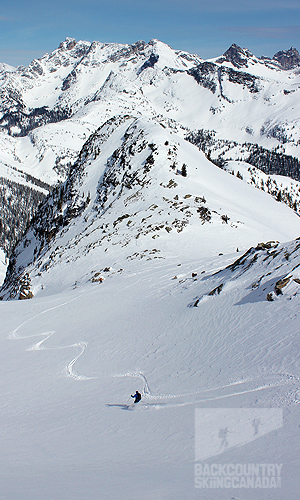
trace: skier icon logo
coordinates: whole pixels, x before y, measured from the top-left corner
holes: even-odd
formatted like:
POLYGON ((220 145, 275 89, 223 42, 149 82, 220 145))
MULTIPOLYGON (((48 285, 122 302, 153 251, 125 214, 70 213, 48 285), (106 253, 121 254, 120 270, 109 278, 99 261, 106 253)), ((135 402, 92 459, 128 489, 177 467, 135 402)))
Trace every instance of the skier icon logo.
POLYGON ((279 408, 197 408, 195 411, 195 461, 205 460, 211 457, 219 455, 232 448, 245 445, 283 426, 283 410, 279 408))

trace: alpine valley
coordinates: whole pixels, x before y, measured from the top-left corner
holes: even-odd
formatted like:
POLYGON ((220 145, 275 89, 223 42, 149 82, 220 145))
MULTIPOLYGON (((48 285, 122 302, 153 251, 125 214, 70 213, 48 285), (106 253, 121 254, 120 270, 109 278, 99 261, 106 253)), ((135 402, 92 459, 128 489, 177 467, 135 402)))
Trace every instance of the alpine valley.
POLYGON ((208 61, 155 40, 127 45, 77 41, 68 37, 55 51, 21 68, 0 64, 0 240, 3 283, 0 291, 1 331, 1 483, 0 498, 4 500, 138 500, 213 500, 295 500, 299 486, 299 407, 300 193, 300 55, 295 48, 279 52, 272 58, 258 57, 234 44, 221 56, 208 61), (140 403, 128 405, 136 389, 143 395, 140 403))

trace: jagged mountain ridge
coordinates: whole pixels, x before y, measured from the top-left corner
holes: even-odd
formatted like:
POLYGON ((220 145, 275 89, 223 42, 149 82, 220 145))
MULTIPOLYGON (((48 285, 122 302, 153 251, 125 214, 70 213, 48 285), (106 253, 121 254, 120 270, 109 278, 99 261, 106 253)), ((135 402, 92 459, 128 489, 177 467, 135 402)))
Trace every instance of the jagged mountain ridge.
MULTIPOLYGON (((251 164, 271 174, 279 173, 299 179, 299 119, 298 108, 299 76, 296 68, 282 70, 281 57, 292 57, 292 67, 297 63, 297 54, 293 48, 270 60, 255 57, 251 52, 234 44, 222 57, 206 61, 195 55, 172 49, 158 40, 152 40, 148 43, 141 41, 131 45, 78 41, 68 38, 53 52, 33 61, 27 68, 14 68, 3 65, 0 69, 0 145, 0 175, 35 191, 46 193, 56 183, 64 181, 81 148, 90 135, 105 121, 119 115, 143 116, 156 121, 184 137, 198 134, 200 130, 208 130, 216 139, 212 147, 209 139, 202 149, 208 158, 220 166, 231 160, 246 160, 244 141, 256 148, 251 164), (271 159, 272 170, 268 167, 271 159), (224 154, 224 144, 228 150, 224 154)), ((3 239, 6 253, 10 255, 16 241, 8 230, 3 239)), ((9 211, 22 213, 22 208, 25 204, 22 197, 13 201, 9 211)), ((297 198, 292 193, 293 185, 286 187, 289 205, 296 209, 297 198)), ((33 204, 29 211, 35 213, 38 206, 33 204)), ((19 238, 23 231, 16 231, 19 238)))
POLYGON ((300 66, 300 57, 299 53, 295 47, 291 47, 290 49, 277 52, 272 58, 262 56, 257 58, 246 48, 242 48, 234 43, 230 47, 223 55, 221 58, 217 59, 217 62, 221 63, 225 61, 232 63, 232 65, 238 68, 244 67, 247 68, 252 65, 261 63, 266 66, 271 68, 288 70, 296 68, 300 66))
POLYGON ((239 247, 244 250, 255 241, 277 239, 285 241, 298 236, 300 229, 300 219, 288 208, 212 164, 198 148, 153 120, 123 115, 109 120, 94 133, 85 144, 71 170, 66 183, 54 189, 40 209, 31 226, 16 248, 11 258, 7 275, 1 294, 3 298, 24 298, 43 293, 52 293, 57 287, 68 288, 80 283, 96 280, 123 271, 129 261, 134 260, 138 263, 144 260, 163 259, 180 260, 190 258, 199 252, 203 257, 220 253, 232 253, 239 247))
POLYGON ((299 53, 295 47, 291 47, 289 50, 285 51, 280 51, 275 54, 273 58, 274 59, 279 62, 282 68, 285 69, 291 69, 297 67, 299 67, 300 63, 300 57, 299 53))
POLYGON ((137 109, 141 114, 149 117, 158 116, 168 124, 187 127, 191 129, 206 128, 215 130, 219 136, 239 141, 249 139, 271 148, 276 146, 281 139, 271 132, 276 126, 286 131, 285 149, 288 154, 298 155, 297 135, 299 131, 298 114, 292 111, 299 85, 299 78, 294 70, 282 70, 279 63, 274 59, 272 68, 264 59, 255 58, 250 52, 235 45, 226 51, 222 58, 206 61, 197 56, 175 50, 156 40, 129 45, 93 43, 66 39, 54 52, 34 61, 26 68, 0 72, 1 84, 0 123, 2 150, 19 164, 22 170, 51 183, 64 177, 66 168, 73 162, 86 139, 99 125, 116 114, 131 113, 137 109), (264 111, 261 116, 251 108, 256 106, 256 100, 264 111), (223 126, 224 118, 228 126, 223 126))

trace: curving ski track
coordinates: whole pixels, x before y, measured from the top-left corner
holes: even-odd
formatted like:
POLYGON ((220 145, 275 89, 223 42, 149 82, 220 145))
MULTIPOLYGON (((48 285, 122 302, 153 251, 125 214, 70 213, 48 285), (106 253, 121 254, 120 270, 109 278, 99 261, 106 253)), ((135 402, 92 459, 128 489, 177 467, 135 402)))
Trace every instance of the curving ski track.
POLYGON ((84 353, 87 347, 87 343, 83 342, 76 343, 63 346, 46 347, 43 345, 51 336, 55 334, 55 330, 52 331, 42 332, 30 335, 22 336, 18 333, 25 325, 31 322, 38 317, 39 317, 54 310, 65 306, 76 300, 78 296, 68 301, 53 307, 47 309, 39 313, 25 321, 21 324, 8 335, 9 339, 19 340, 24 339, 28 339, 36 337, 44 337, 44 338, 25 350, 28 351, 42 351, 71 349, 74 348, 79 349, 79 354, 70 361, 65 368, 64 371, 68 377, 72 378, 79 381, 86 380, 90 380, 96 378, 77 374, 73 368, 75 364, 78 360, 84 353))
MULTIPOLYGON (((299 377, 288 373, 280 373, 238 380, 221 386, 194 392, 175 394, 156 394, 151 391, 147 378, 140 370, 110 375, 113 377, 124 377, 137 378, 141 380, 143 384, 142 394, 143 398, 139 408, 152 409, 171 408, 199 404, 239 396, 246 394, 265 390, 288 384, 298 385, 299 381, 299 377)), ((28 351, 44 351, 68 349, 75 349, 79 352, 75 357, 71 359, 64 369, 66 376, 78 381, 91 380, 97 378, 79 374, 75 371, 74 366, 81 356, 86 352, 87 345, 84 341, 63 346, 46 347, 44 343, 57 332, 54 330, 22 336, 20 332, 24 326, 31 322, 35 319, 56 309, 61 308, 78 299, 77 295, 76 297, 68 301, 46 309, 26 320, 11 332, 7 337, 11 339, 20 340, 42 337, 43 338, 25 350, 28 351)), ((125 405, 110 405, 109 406, 121 407, 125 405)))
MULTIPOLYGON (((195 392, 176 394, 155 394, 150 391, 149 385, 146 376, 140 371, 136 371, 120 374, 116 374, 112 377, 125 377, 140 378, 143 382, 142 396, 143 396, 142 402, 137 406, 147 409, 166 409, 185 406, 205 403, 240 396, 246 394, 253 393, 274 388, 287 384, 299 382, 299 378, 291 374, 283 373, 274 374, 267 376, 255 377, 237 381, 220 386, 195 392)), ((115 404, 113 405, 106 405, 120 408, 128 405, 115 404)))

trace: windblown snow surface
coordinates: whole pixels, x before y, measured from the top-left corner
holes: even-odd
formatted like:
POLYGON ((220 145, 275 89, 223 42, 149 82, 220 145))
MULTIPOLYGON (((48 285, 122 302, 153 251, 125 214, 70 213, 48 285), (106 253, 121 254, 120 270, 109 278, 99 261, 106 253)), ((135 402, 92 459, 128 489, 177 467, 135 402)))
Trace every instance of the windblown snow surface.
POLYGON ((28 301, 1 302, 2 331, 1 338, 1 499, 173 499, 295 499, 297 495, 299 463, 299 285, 293 280, 300 272, 291 269, 300 262, 293 255, 297 241, 285 247, 279 247, 277 257, 264 250, 256 251, 236 268, 215 272, 233 262, 236 255, 184 261, 177 259, 131 263, 125 272, 98 283, 28 301), (210 464, 281 464, 281 488, 255 489, 195 489, 194 484, 195 436, 195 409, 204 409, 209 414, 220 409, 283 409, 283 426, 239 447, 230 447, 222 453, 204 461, 210 464), (282 295, 269 302, 266 296, 286 271, 293 276, 282 295), (136 389, 142 393, 142 401, 133 408, 125 408, 136 389), (219 294, 208 294, 222 283, 224 287, 219 294))

